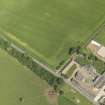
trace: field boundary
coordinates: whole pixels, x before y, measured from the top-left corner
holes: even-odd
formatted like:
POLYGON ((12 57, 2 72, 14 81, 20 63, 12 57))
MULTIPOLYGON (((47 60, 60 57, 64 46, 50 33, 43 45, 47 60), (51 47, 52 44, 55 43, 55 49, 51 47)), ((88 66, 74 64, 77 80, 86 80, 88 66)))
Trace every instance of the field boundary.
POLYGON ((48 58, 44 56, 40 53, 31 47, 30 46, 30 45, 20 40, 19 38, 15 37, 15 35, 13 35, 5 30, 4 29, 0 29, 0 30, 4 30, 0 32, 4 33, 4 36, 15 42, 21 46, 23 46, 23 48, 27 49, 25 50, 30 50, 28 51, 32 53, 36 55, 35 56, 39 57, 38 58, 43 60, 43 62, 48 63, 46 65, 52 65, 52 64, 51 60, 47 59, 48 58), (50 63, 51 64, 49 64, 49 63, 50 63))
POLYGON ((101 21, 99 25, 96 29, 96 30, 93 31, 90 35, 89 40, 88 38, 86 42, 85 40, 86 44, 85 42, 82 47, 83 47, 83 48, 87 46, 91 40, 95 40, 94 39, 98 34, 99 36, 99 34, 105 27, 105 14, 103 17, 102 23, 101 21))

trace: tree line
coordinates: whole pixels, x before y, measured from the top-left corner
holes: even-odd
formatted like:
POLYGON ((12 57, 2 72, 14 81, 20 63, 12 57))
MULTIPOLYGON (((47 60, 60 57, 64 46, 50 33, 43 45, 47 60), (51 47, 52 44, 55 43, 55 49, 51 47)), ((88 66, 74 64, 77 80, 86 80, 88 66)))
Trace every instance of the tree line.
POLYGON ((55 86, 57 90, 58 86, 58 85, 62 85, 63 83, 63 79, 55 76, 51 73, 43 68, 35 62, 33 58, 24 51, 23 50, 19 48, 11 42, 4 38, 0 37, 0 48, 2 48, 4 50, 10 55, 17 59, 21 64, 25 66, 32 71, 42 79, 46 81, 49 85, 54 87, 55 89, 55 86))

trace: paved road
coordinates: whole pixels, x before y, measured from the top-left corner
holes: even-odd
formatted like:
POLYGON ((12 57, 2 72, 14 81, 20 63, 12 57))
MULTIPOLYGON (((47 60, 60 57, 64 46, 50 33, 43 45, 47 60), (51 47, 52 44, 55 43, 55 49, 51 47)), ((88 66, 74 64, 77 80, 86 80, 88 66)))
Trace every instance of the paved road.
POLYGON ((34 59, 37 64, 38 64, 45 69, 54 75, 63 79, 65 83, 76 90, 85 97, 87 97, 87 99, 91 102, 96 105, 99 105, 93 101, 93 97, 90 96, 90 95, 80 88, 74 85, 73 84, 73 83, 69 81, 69 83, 67 79, 65 79, 61 76, 55 72, 53 72, 55 71, 51 69, 47 66, 35 59, 34 59))
POLYGON ((34 58, 33 59, 35 63, 36 63, 49 72, 58 77, 62 78, 60 75, 55 72, 55 70, 51 69, 46 65, 34 58))
POLYGON ((64 80, 66 84, 67 84, 71 87, 77 91, 82 95, 88 99, 89 101, 95 105, 99 105, 99 104, 94 102, 93 99, 93 97, 92 97, 87 93, 80 88, 74 85, 73 84, 73 83, 69 81, 69 82, 66 80, 64 80))
POLYGON ((46 65, 35 59, 34 60, 35 62, 46 70, 53 74, 54 75, 63 79, 65 83, 76 90, 85 97, 87 97, 87 99, 91 102, 96 105, 99 105, 93 101, 93 97, 90 97, 86 92, 81 89, 80 89, 72 84, 73 83, 69 81, 68 83, 68 80, 63 78, 61 75, 56 73, 55 70, 51 69, 46 65))
MULTIPOLYGON (((75 86, 70 82, 68 82, 68 80, 63 78, 59 73, 56 73, 56 71, 52 69, 51 69, 46 65, 34 58, 33 57, 34 62, 35 62, 43 68, 54 75, 54 76, 59 77, 63 79, 65 83, 71 87, 72 87, 82 94, 84 96, 88 98, 88 100, 90 100, 93 104, 93 102, 88 95, 89 94, 84 93, 75 86)), ((14 45, 17 49, 23 51, 21 52, 25 52, 17 46, 12 43, 12 45, 14 45)))
MULTIPOLYGON (((66 84, 75 89, 81 94, 86 97, 87 97, 87 99, 93 103, 94 103, 92 99, 87 93, 73 85, 72 82, 69 81, 69 83, 67 79, 65 79, 58 73, 54 70, 50 68, 46 65, 34 58, 33 57, 34 62, 49 72, 55 76, 58 77, 62 78, 66 84)), ((21 49, 15 45, 14 46, 19 50, 21 49)), ((23 51, 22 48, 21 50, 23 51)), ((75 63, 74 61, 73 63, 75 63)), ((78 67, 78 64, 77 65, 78 67)), ((96 103, 95 102, 95 104, 96 104, 96 103)))

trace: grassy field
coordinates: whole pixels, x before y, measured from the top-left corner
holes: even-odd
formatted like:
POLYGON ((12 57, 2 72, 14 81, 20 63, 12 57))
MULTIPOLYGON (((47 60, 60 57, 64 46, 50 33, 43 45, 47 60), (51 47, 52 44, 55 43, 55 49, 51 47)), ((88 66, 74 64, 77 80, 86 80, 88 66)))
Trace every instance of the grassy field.
POLYGON ((99 33, 95 39, 95 40, 105 46, 105 26, 102 31, 99 33))
POLYGON ((49 88, 49 86, 42 80, 41 80, 35 75, 27 69, 19 64, 15 59, 5 53, 4 51, 0 50, 0 105, 92 105, 86 99, 73 89, 69 87, 64 85, 62 88, 63 92, 64 90, 64 95, 57 98, 56 96, 55 99, 49 98, 46 94, 48 93, 46 93, 49 88), (22 98, 22 101, 20 101, 20 98, 22 98), (79 99, 79 103, 77 102, 79 99))
POLYGON ((50 66, 54 67, 58 65, 61 61, 66 59, 68 56, 68 49, 73 46, 77 46, 82 45, 90 38, 92 32, 95 31, 98 26, 104 21, 105 17, 105 1, 103 0, 51 0, 53 1, 45 0, 21 0, 21 2, 20 2, 16 0, 0 0, 0 30, 1 34, 6 36, 13 41, 21 46, 25 48, 34 55, 37 59, 41 60, 45 63, 46 63, 50 66))
POLYGON ((65 97, 64 96, 60 96, 62 97, 59 97, 59 104, 62 105, 70 105, 68 104, 73 105, 77 105, 65 97))
POLYGON ((89 102, 86 98, 82 96, 75 90, 66 85, 61 89, 64 90, 64 94, 65 92, 64 96, 59 97, 59 101, 60 105, 93 105, 93 104, 89 102))
MULTIPOLYGON (((91 34, 105 21, 105 1, 103 0, 47 0, 21 0, 21 2, 14 0, 0 0, 0 35, 6 37, 22 48, 26 49, 27 51, 39 60, 47 64, 51 67, 55 68, 61 61, 65 60, 69 57, 68 52, 70 47, 74 47, 81 46, 90 39, 95 34, 91 34)), ((49 102, 49 98, 45 96, 47 91, 45 90, 49 88, 48 84, 41 80, 35 75, 24 67, 23 67, 14 59, 8 55, 3 51, 0 50, 0 105, 50 105, 54 105, 49 102)), ((65 85, 63 88, 65 94, 59 98, 59 105, 93 105, 77 92, 73 89, 65 85)), ((105 45, 105 30, 103 30, 95 39, 101 43, 105 45)), ((96 65, 102 65, 98 61, 96 65)), ((104 63, 103 66, 104 69, 104 63)))
POLYGON ((49 86, 44 81, 39 79, 36 75, 25 68, 15 61, 16 60, 12 58, 3 51, 0 50, 0 105, 51 105, 47 99, 47 97, 45 95, 45 90, 49 88, 49 86), (24 101, 20 102, 21 99, 19 98, 23 98, 23 100, 24 101))

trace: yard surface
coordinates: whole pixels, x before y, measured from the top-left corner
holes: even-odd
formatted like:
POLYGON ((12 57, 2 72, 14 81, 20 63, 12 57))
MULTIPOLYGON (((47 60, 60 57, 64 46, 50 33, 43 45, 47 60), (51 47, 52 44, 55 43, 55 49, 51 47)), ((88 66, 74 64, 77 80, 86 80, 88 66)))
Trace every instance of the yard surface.
POLYGON ((20 65, 17 61, 10 56, 5 53, 5 52, 0 50, 0 105, 51 105, 47 99, 46 95, 45 94, 46 89, 50 88, 49 87, 43 80, 41 80, 35 75, 24 67, 20 65))
POLYGON ((49 0, 21 0, 21 2, 20 2, 16 0, 0 0, 0 31, 1 35, 4 35, 17 44, 18 44, 26 49, 39 60, 40 60, 52 67, 56 67, 60 62, 66 59, 67 59, 68 55, 69 48, 72 47, 82 45, 89 39, 92 37, 92 33, 98 28, 100 24, 102 24, 105 19, 105 1, 103 0, 49 0))

